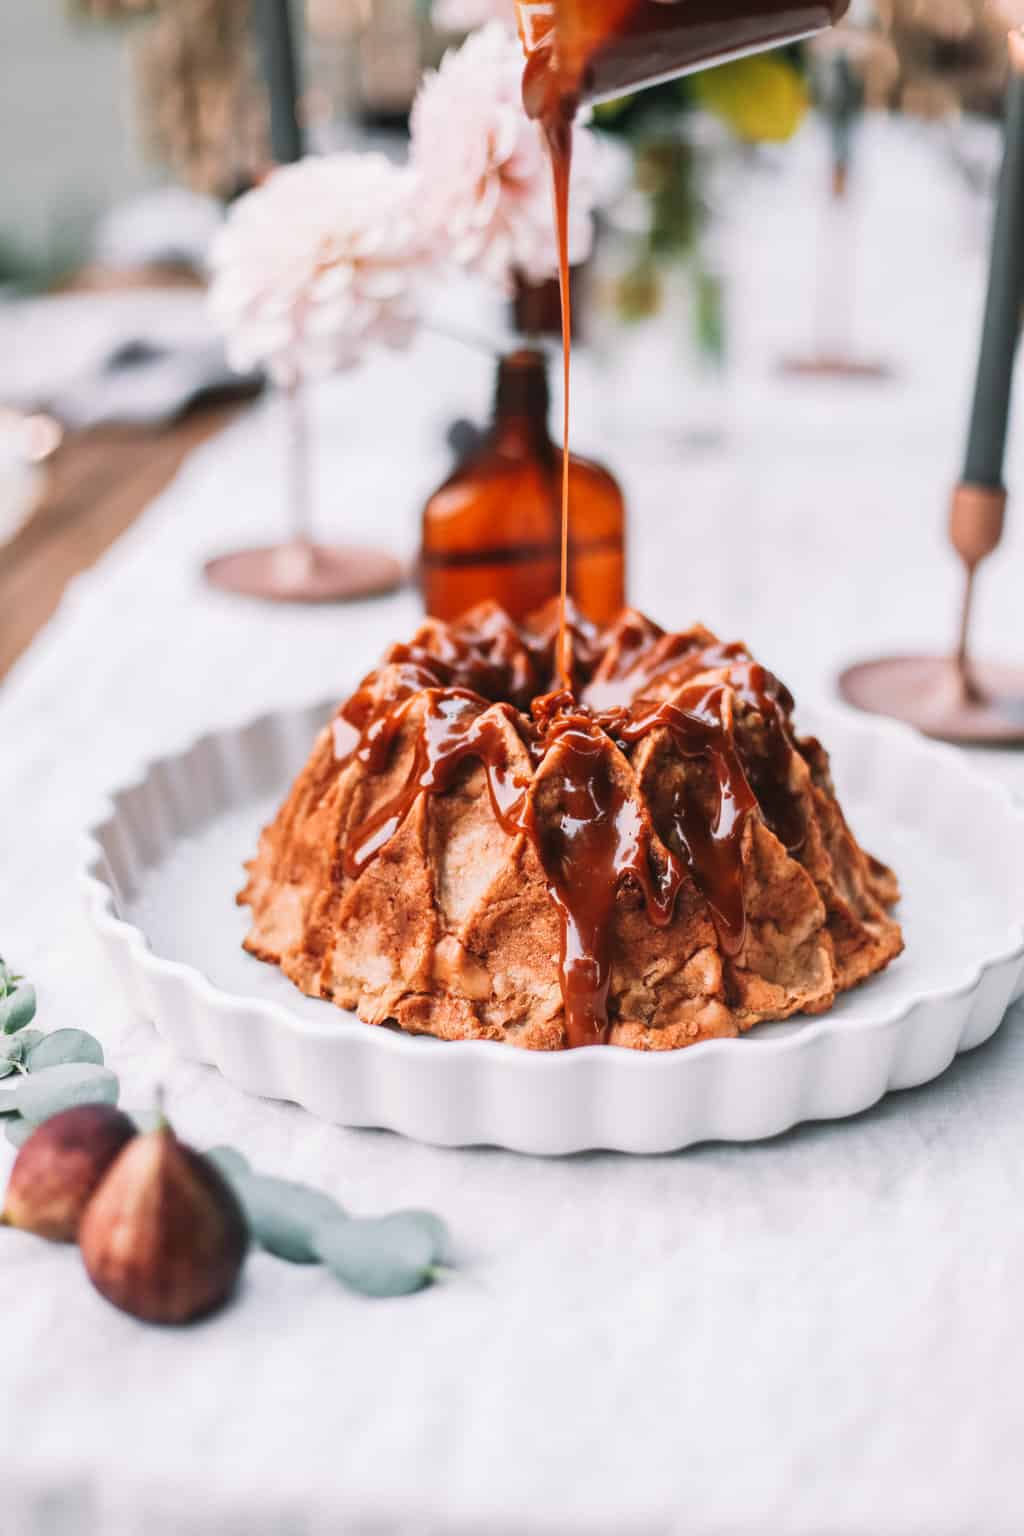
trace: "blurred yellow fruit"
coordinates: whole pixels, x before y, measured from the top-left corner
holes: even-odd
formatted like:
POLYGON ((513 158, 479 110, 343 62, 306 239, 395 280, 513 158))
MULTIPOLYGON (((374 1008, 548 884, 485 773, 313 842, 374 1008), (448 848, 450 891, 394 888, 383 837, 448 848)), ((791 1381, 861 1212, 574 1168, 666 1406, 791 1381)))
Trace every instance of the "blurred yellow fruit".
POLYGON ((784 58, 768 55, 741 59, 701 73, 694 81, 699 104, 723 120, 741 140, 751 143, 785 141, 795 133, 808 111, 810 99, 805 80, 793 65, 784 58))

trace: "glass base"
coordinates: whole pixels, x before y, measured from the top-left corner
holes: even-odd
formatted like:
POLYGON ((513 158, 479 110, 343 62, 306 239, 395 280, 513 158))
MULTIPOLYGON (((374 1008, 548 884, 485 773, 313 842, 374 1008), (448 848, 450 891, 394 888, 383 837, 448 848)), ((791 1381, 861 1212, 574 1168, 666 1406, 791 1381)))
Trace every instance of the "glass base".
POLYGON ((860 710, 899 719, 930 736, 958 744, 993 745, 1024 745, 1024 667, 971 663, 967 683, 953 659, 930 657, 897 657, 859 664, 846 670, 839 679, 839 689, 844 700, 860 710))
POLYGON ((894 377, 894 370, 891 365, 881 360, 836 354, 821 353, 804 356, 794 356, 783 358, 779 364, 780 372, 787 376, 820 379, 846 379, 870 382, 884 382, 894 377))
POLYGON ((406 574, 400 562, 385 552, 361 548, 324 546, 300 541, 281 545, 237 551, 215 558, 204 566, 204 577, 214 588, 268 601, 314 603, 352 600, 389 593, 403 584, 406 574))

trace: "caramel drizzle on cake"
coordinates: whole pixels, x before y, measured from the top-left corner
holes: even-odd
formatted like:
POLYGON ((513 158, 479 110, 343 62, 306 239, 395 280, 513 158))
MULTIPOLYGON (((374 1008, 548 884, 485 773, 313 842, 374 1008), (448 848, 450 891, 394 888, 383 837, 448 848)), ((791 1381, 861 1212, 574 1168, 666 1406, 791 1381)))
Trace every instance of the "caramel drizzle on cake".
POLYGON ((900 894, 894 874, 863 851, 843 817, 821 744, 793 733, 791 695, 742 645, 724 645, 702 627, 673 636, 630 610, 604 631, 567 612, 569 690, 558 686, 557 605, 519 626, 494 605, 484 605, 453 626, 427 620, 408 645, 395 645, 323 732, 261 841, 239 900, 253 908, 247 950, 279 967, 303 991, 358 1011, 364 1021, 447 1038, 500 1040, 543 1051, 604 1042, 655 1051, 738 1034, 760 1021, 827 1010, 839 994, 883 969, 902 949, 900 927, 888 911, 900 894))
POLYGON ((783 790, 793 749, 790 694, 742 645, 723 646, 703 630, 667 636, 637 616, 619 628, 623 648, 615 666, 587 692, 602 647, 600 633, 575 609, 568 614, 570 669, 580 702, 568 688, 534 694, 560 665, 552 613, 534 631, 516 626, 490 607, 452 627, 435 629, 437 653, 422 646, 395 646, 338 714, 358 735, 355 745, 342 746, 341 760, 354 755, 371 775, 382 773, 414 703, 419 713, 410 770, 402 788, 349 833, 342 854, 346 876, 357 879, 393 838, 420 797, 448 792, 460 767, 471 757, 483 764, 493 813, 507 835, 528 837, 538 854, 561 925, 560 976, 569 1046, 597 1045, 607 1040, 612 921, 620 888, 629 881, 642 893, 649 922, 664 929, 673 920, 679 890, 689 874, 708 903, 724 952, 737 955, 747 934, 741 844, 746 819, 757 809, 788 848, 797 846, 803 834, 797 806, 783 790), (616 754, 626 755, 654 731, 667 730, 681 755, 707 763, 716 789, 712 811, 686 794, 676 795, 670 814, 675 851, 656 836, 648 808, 615 771, 616 754), (556 796, 563 814, 542 828, 526 783, 517 781, 508 763, 507 740, 498 716, 517 732, 536 771, 549 755, 557 759, 556 796), (752 784, 736 746, 736 701, 758 713, 768 751, 767 770, 752 784), (671 685, 669 697, 650 699, 651 687, 671 685))

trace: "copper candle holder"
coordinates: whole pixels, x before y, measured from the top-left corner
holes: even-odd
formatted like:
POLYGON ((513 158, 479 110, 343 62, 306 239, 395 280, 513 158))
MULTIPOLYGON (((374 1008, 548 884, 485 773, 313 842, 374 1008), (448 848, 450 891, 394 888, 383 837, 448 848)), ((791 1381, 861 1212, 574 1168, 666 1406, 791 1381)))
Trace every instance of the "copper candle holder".
POLYGON ((950 538, 967 574, 955 652, 946 657, 897 657, 856 665, 841 675, 841 695, 856 707, 904 720, 932 736, 959 743, 1024 744, 1024 667, 980 663, 971 658, 969 641, 978 567, 998 548, 1004 529, 1007 496, 1002 480, 1024 292, 1024 30, 1009 33, 1010 82, 1007 97, 1005 151, 992 246, 987 298, 964 473, 953 497, 950 538))
POLYGON ((1024 667, 973 661, 969 644, 978 566, 998 547, 1003 531, 1007 498, 1005 490, 961 483, 954 492, 950 530, 952 542, 965 567, 965 587, 956 649, 948 656, 908 656, 888 658, 854 665, 843 673, 838 684, 843 698, 857 708, 903 720, 930 736, 961 744, 1024 745, 1024 667))

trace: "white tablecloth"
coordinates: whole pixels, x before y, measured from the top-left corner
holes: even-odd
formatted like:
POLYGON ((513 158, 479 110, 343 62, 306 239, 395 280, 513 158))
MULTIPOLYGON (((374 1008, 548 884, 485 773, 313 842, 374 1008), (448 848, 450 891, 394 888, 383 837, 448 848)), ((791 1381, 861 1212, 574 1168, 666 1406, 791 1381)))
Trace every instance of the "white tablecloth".
MULTIPOLYGON (((0 947, 38 982, 44 1025, 84 1025, 103 1037, 129 1106, 144 1106, 161 1078, 180 1134, 200 1145, 232 1141, 265 1170, 321 1183, 355 1212, 428 1204, 448 1217, 458 1246, 459 1277, 411 1301, 367 1303, 342 1292, 325 1274, 254 1256, 236 1307, 192 1332, 147 1330, 106 1307, 85 1283, 76 1252, 0 1233, 0 1415, 3 1536, 409 1536, 432 1533, 646 1536, 1017 1533, 1023 1529, 1024 1019, 930 1088, 892 1098, 857 1121, 803 1129, 767 1146, 706 1148, 661 1160, 595 1155, 548 1163, 492 1151, 450 1152, 321 1125, 296 1108, 249 1100, 208 1069, 168 1060, 149 1024, 132 1016, 99 959, 75 887, 78 838, 104 790, 209 725, 343 688, 416 619, 412 594, 344 610, 271 610, 208 593, 196 573, 209 551, 277 531, 281 422, 266 403, 198 455, 137 526, 83 579, 0 693, 0 947)), ((580 437, 613 462, 631 495, 633 598, 666 623, 703 619, 752 643, 805 697, 827 694, 837 662, 892 647, 947 643, 959 578, 942 536, 946 497, 957 472, 983 281, 985 212, 952 184, 927 136, 879 128, 867 141, 860 232, 860 336, 900 364, 901 380, 885 388, 783 386, 771 361, 801 337, 812 271, 821 145, 809 134, 778 175, 750 180, 732 228, 737 366, 731 451, 700 460, 639 447, 601 418, 595 366, 580 363, 580 437)), ((453 411, 480 411, 489 386, 487 362, 433 338, 410 355, 331 385, 317 401, 322 528, 414 549, 417 506, 446 466, 439 432, 453 411)), ((983 581, 980 647, 1019 658, 1023 521, 1014 508, 1007 547, 983 581)), ((1022 759, 994 754, 983 761, 1024 792, 1022 759)), ((1020 483, 1024 432, 1012 461, 1020 483)))

